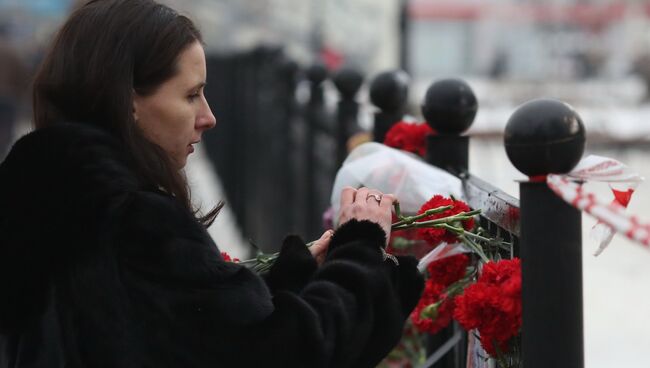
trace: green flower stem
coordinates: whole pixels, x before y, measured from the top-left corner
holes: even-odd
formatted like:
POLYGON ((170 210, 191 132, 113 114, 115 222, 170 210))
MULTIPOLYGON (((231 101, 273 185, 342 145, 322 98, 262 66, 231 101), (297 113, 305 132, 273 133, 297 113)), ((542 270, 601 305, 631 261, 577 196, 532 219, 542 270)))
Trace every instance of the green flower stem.
MULTIPOLYGON (((430 209, 421 214, 413 216, 403 216, 398 201, 394 205, 397 216, 399 220, 391 225, 392 230, 394 231, 418 228, 443 228, 458 235, 458 238, 475 252, 485 262, 489 261, 481 246, 474 241, 473 239, 490 244, 494 244, 496 240, 487 238, 483 236, 466 231, 462 226, 460 222, 472 219, 476 215, 480 214, 482 210, 474 210, 466 212, 462 212, 449 216, 426 221, 418 221, 431 215, 449 210, 453 207, 452 205, 430 209), (461 226, 453 226, 457 224, 461 226)), ((267 271, 274 263, 279 255, 279 252, 268 255, 260 252, 255 258, 239 262, 240 264, 249 266, 258 273, 267 271)), ((313 246, 315 240, 307 244, 307 247, 313 246)))
POLYGON ((401 212, 401 209, 399 201, 395 201, 394 203, 394 207, 396 215, 399 220, 402 220, 404 217, 401 212))
POLYGON ((465 231, 463 228, 462 231, 462 235, 463 235, 482 241, 490 243, 494 242, 494 239, 490 239, 471 232, 465 231))
MULTIPOLYGON (((405 217, 401 216, 401 212, 397 215, 400 220, 397 222, 391 225, 393 228, 399 226, 406 224, 411 224, 421 219, 434 214, 443 212, 453 208, 452 204, 447 206, 444 206, 431 209, 428 210, 423 213, 418 215, 405 217)), ((400 205, 395 205, 396 209, 397 214, 397 209, 400 205)))
MULTIPOLYGON (((248 265, 253 264, 252 269, 259 272, 268 270, 273 265, 275 261, 279 256, 279 252, 268 254, 260 253, 254 258, 238 262, 237 263, 241 265, 248 265)), ((306 244, 308 248, 314 245, 317 241, 313 241, 306 244)))
POLYGON ((447 290, 447 297, 454 296, 458 295, 461 291, 465 289, 466 286, 470 283, 473 276, 471 277, 467 277, 460 280, 451 285, 447 290))
POLYGON ((238 262, 238 264, 244 265, 248 264, 255 263, 258 261, 257 258, 253 258, 251 259, 250 259, 238 262))
POLYGON ((415 222, 408 224, 400 224, 392 226, 392 230, 402 230, 406 229, 419 228, 434 227, 433 225, 447 224, 472 219, 473 217, 481 212, 481 210, 473 210, 475 211, 463 212, 450 216, 427 221, 415 222))
POLYGON ((476 269, 472 269, 471 271, 467 273, 464 277, 450 285, 445 291, 445 298, 438 301, 423 308, 420 314, 420 318, 425 318, 436 319, 438 309, 442 303, 450 297, 454 297, 460 294, 472 281, 476 274, 476 269))
POLYGON ((426 319, 426 318, 434 320, 437 318, 438 313, 438 309, 442 303, 445 299, 441 299, 441 300, 427 306, 428 307, 423 308, 421 312, 420 313, 420 318, 422 319, 426 319))
POLYGON ((486 238, 482 237, 467 231, 461 227, 455 227, 445 223, 437 227, 445 228, 445 229, 457 234, 459 239, 464 243, 470 247, 484 262, 489 262, 489 258, 485 254, 481 246, 473 241, 471 237, 475 236, 486 242, 490 242, 493 240, 486 238))
POLYGON ((485 254, 481 246, 473 241, 473 240, 468 238, 463 235, 459 235, 459 239, 462 241, 471 248, 477 254, 478 254, 482 261, 486 263, 490 261, 490 260, 485 254))

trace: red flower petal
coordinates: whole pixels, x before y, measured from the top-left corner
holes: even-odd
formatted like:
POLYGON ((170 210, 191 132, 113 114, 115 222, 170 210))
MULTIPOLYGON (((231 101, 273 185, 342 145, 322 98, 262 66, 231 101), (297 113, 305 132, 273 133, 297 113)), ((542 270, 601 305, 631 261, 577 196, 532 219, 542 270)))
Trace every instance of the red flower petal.
POLYGON ((484 265, 481 275, 475 284, 468 286, 463 294, 455 298, 456 308, 453 316, 466 330, 477 329, 481 336, 481 343, 483 347, 490 355, 495 356, 496 352, 495 341, 498 345, 500 351, 506 352, 511 338, 519 333, 522 321, 521 310, 521 274, 520 261, 517 257, 511 260, 502 260, 498 262, 489 262, 484 265))
MULTIPOLYGON (((465 202, 444 197, 440 195, 436 195, 420 207, 418 214, 422 214, 428 210, 445 206, 453 206, 451 209, 428 216, 419 221, 426 221, 451 216, 463 212, 467 212, 471 210, 465 202)), ((433 247, 444 241, 448 243, 453 243, 457 241, 457 235, 442 228, 418 228, 418 234, 421 238, 429 243, 433 247)), ((467 230, 473 229, 474 225, 474 218, 468 220, 462 221, 462 226, 467 230)))
POLYGON ((384 144, 388 146, 417 154, 421 156, 424 156, 426 152, 426 135, 435 134, 434 130, 430 128, 428 124, 424 123, 417 124, 400 121, 392 126, 385 135, 384 144))

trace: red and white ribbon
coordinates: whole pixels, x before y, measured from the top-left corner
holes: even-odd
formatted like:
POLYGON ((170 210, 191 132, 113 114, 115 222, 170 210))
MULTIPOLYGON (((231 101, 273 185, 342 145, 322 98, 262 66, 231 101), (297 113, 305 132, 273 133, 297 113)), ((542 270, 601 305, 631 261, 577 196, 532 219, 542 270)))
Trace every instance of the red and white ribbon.
POLYGON ((650 222, 644 224, 637 216, 625 214, 625 210, 638 184, 645 179, 625 165, 614 159, 591 155, 582 160, 571 173, 564 175, 551 174, 547 176, 547 184, 556 194, 575 207, 597 218, 598 222, 592 229, 591 236, 599 242, 599 247, 595 254, 600 254, 611 241, 615 231, 623 234, 633 240, 650 247, 650 222), (611 203, 584 190, 583 186, 576 182, 601 182, 608 183, 614 197, 611 203))

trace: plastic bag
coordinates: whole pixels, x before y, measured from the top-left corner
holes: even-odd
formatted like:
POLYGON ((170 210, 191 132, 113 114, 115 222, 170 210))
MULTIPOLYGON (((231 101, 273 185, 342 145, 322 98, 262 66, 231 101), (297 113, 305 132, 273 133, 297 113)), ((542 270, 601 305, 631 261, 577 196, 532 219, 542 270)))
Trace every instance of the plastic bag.
POLYGON ((332 192, 331 201, 335 216, 334 221, 338 220, 341 190, 346 186, 357 187, 363 186, 378 190, 384 193, 392 193, 398 198, 402 212, 406 214, 415 214, 421 206, 435 194, 446 196, 452 195, 457 198, 462 199, 462 183, 458 178, 445 171, 424 162, 417 156, 394 149, 378 143, 371 142, 360 145, 351 152, 337 173, 332 192))
POLYGON ((470 249, 462 243, 457 243, 451 244, 443 242, 438 245, 432 250, 419 260, 417 268, 422 273, 426 270, 427 266, 434 261, 449 257, 459 254, 468 253, 472 253, 472 250, 470 249))

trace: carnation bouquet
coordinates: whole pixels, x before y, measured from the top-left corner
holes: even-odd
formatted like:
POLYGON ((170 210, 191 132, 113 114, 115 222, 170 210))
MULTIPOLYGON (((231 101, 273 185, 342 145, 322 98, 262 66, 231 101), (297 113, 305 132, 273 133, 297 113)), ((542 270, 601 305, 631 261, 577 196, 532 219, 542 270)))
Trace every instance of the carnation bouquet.
MULTIPOLYGON (((391 252, 414 255, 421 259, 421 269, 426 275, 425 291, 412 314, 404 338, 415 342, 401 343, 385 364, 389 365, 391 360, 402 360, 401 366, 410 366, 424 359, 422 349, 416 342, 423 339, 417 334, 436 334, 455 321, 470 334, 470 341, 476 340, 480 341, 479 358, 493 358, 501 368, 520 367, 520 333, 522 321, 521 286, 521 267, 519 258, 505 259, 502 255, 510 253, 511 244, 492 238, 476 224, 473 218, 439 226, 429 227, 436 219, 445 218, 461 213, 479 213, 479 209, 472 212, 467 204, 452 197, 434 195, 422 205, 417 213, 422 214, 435 208, 447 208, 427 217, 425 221, 409 230, 393 234, 388 248, 391 252)), ((426 154, 426 135, 437 134, 424 123, 410 123, 402 121, 397 123, 387 132, 384 145, 421 156, 426 154)))
POLYGON ((522 319, 521 298, 521 268, 519 259, 504 259, 502 255, 509 252, 511 244, 488 236, 482 228, 476 226, 474 216, 481 210, 471 210, 467 204, 457 199, 436 195, 422 205, 416 216, 402 218, 417 220, 407 226, 402 219, 397 221, 387 251, 399 254, 411 254, 421 259, 420 266, 426 277, 425 289, 419 302, 410 317, 410 323, 403 337, 410 342, 400 344, 387 361, 400 361, 401 366, 413 365, 424 360, 421 341, 426 334, 437 334, 454 320, 480 342, 483 353, 480 358, 493 358, 501 368, 519 367, 519 337, 522 319))

